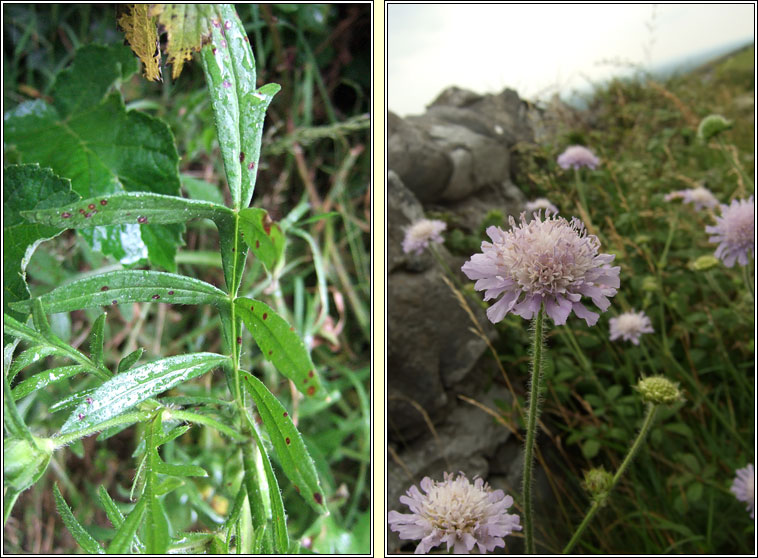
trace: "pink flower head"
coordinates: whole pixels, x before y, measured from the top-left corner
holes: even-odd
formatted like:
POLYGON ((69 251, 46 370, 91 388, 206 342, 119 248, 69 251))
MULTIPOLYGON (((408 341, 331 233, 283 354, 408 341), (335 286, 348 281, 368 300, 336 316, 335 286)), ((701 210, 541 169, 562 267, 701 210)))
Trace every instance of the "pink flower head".
POLYGON ((615 255, 598 254, 600 243, 596 235, 587 235, 583 223, 575 217, 569 222, 564 218, 546 214, 544 222, 539 214, 529 223, 522 212, 519 226, 510 216, 511 231, 506 232, 497 227, 489 227, 486 232, 493 242, 482 242, 482 254, 475 254, 461 268, 469 279, 476 280, 475 289, 485 291, 484 301, 504 296, 487 310, 487 316, 493 324, 501 321, 507 313, 512 312, 526 319, 533 318, 543 303, 547 314, 558 325, 565 324, 572 310, 590 326, 597 322, 600 315, 585 308, 580 301, 583 295, 589 297, 602 312, 611 305, 607 297, 615 295, 619 286, 619 267, 609 267, 615 255))
POLYGON ((438 220, 420 219, 407 228, 402 245, 405 254, 413 252, 418 255, 422 253, 424 249, 428 247, 430 243, 444 243, 441 233, 446 229, 446 223, 438 220))
POLYGON ((654 333, 650 320, 643 311, 637 312, 631 311, 610 319, 610 340, 615 340, 620 337, 626 341, 631 341, 634 345, 639 345, 639 338, 644 333, 654 333))
POLYGON ((421 540, 414 553, 419 554, 425 553, 444 542, 457 554, 468 554, 476 544, 481 553, 492 551, 498 546, 505 547, 504 537, 522 529, 518 515, 507 513, 508 508, 513 505, 513 498, 504 494, 502 490, 493 490, 480 478, 476 478, 472 485, 462 472, 455 480, 452 474, 444 473, 444 481, 438 483, 426 477, 419 483, 425 494, 421 493, 414 484, 405 495, 400 497, 400 501, 408 506, 412 513, 404 514, 391 510, 387 517, 390 528, 398 533, 401 539, 421 540))
POLYGON ((600 162, 593 152, 582 146, 569 146, 558 158, 557 162, 560 167, 564 169, 572 168, 577 169, 584 167, 588 167, 594 171, 600 162))
POLYGON ((755 472, 752 462, 745 467, 736 471, 736 476, 730 489, 737 499, 747 504, 747 511, 749 511, 751 519, 754 519, 755 480, 755 472))
POLYGON ((717 206, 719 203, 710 190, 709 190, 701 186, 693 189, 687 189, 669 193, 664 198, 665 201, 671 201, 675 199, 682 199, 684 203, 690 203, 694 204, 696 210, 699 211, 705 208, 711 209, 717 206))
POLYGON ((717 224, 713 226, 706 226, 706 232, 713 234, 709 239, 711 243, 719 243, 714 255, 721 259, 727 267, 732 267, 736 261, 741 265, 747 265, 750 257, 754 257, 754 206, 753 195, 747 200, 733 200, 729 206, 721 204, 721 216, 716 218, 717 224))
POLYGON ((548 211, 553 214, 558 214, 559 212, 558 208, 547 199, 545 198, 537 198, 536 200, 530 201, 525 204, 525 210, 528 216, 532 214, 532 213, 541 209, 548 211))

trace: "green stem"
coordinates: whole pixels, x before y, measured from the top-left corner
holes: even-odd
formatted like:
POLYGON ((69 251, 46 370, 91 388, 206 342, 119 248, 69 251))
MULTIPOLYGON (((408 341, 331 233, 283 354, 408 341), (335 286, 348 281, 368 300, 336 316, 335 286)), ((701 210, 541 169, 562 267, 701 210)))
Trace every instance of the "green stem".
POLYGON ((523 489, 524 528, 526 544, 526 554, 535 554, 533 530, 532 487, 532 478, 534 445, 536 435, 542 372, 543 328, 544 311, 541 305, 534 322, 534 336, 532 350, 533 354, 526 439, 524 458, 523 489))
MULTIPOLYGON (((753 181, 749 178, 735 157, 733 157, 722 137, 718 136, 717 139, 726 159, 727 159, 729 163, 736 171, 740 176, 742 180, 742 185, 746 185, 750 187, 751 194, 754 189, 753 181)), ((746 196, 745 192, 738 183, 738 187, 733 194, 733 196, 737 196, 744 199, 746 196)))
POLYGON ((580 172, 578 168, 574 169, 575 182, 575 186, 583 209, 587 216, 587 218, 590 222, 589 225, 591 225, 590 213, 589 212, 589 207, 586 200, 585 194, 585 190, 584 185, 580 177, 580 172))
POLYGON ((624 460, 614 476, 610 487, 605 496, 594 501, 585 517, 579 526, 569 542, 561 553, 567 554, 572 550, 596 512, 603 504, 639 450, 654 421, 655 416, 658 406, 651 403, 648 406, 648 411, 641 429, 624 460))

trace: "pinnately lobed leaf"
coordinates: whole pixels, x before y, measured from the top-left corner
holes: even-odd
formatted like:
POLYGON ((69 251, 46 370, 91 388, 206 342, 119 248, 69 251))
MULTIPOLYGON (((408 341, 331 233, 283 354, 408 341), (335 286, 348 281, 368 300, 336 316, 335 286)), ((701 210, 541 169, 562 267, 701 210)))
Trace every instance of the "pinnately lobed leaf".
POLYGON ((79 431, 96 426, 132 408, 141 402, 208 371, 227 362, 229 357, 211 353, 197 353, 164 358, 132 369, 124 373, 116 375, 98 387, 91 396, 87 398, 77 406, 62 427, 61 434, 79 431))
POLYGON ((283 406, 261 381, 245 371, 243 377, 276 451, 285 473, 295 486, 298 493, 319 513, 328 514, 323 492, 320 486, 314 463, 308 452, 300 434, 283 406))
MULTIPOLYGON (((118 270, 89 277, 64 285, 42 295, 39 299, 47 313, 67 312, 91 307, 110 306, 133 302, 157 302, 175 304, 211 304, 218 305, 228 300, 226 293, 204 281, 180 275, 163 272, 144 270, 118 270)), ((23 301, 11 307, 25 310, 31 301, 23 301)))
POLYGON ((266 359, 270 360, 281 374, 289 378, 302 393, 307 396, 324 397, 325 392, 310 356, 303 342, 291 326, 282 317, 266 304, 257 300, 242 297, 235 300, 235 308, 237 316, 241 317, 266 359))

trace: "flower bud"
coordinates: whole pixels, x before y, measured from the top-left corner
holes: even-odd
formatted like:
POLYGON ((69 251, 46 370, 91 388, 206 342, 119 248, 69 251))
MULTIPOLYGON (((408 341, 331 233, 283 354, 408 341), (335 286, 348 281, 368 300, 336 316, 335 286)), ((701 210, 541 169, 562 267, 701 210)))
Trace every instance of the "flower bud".
POLYGON ((669 380, 662 376, 654 376, 643 378, 639 381, 636 389, 640 392, 641 397, 646 401, 657 405, 662 404, 669 405, 684 400, 677 384, 669 380))
POLYGON ((605 505, 607 497, 613 485, 613 475, 605 470, 602 466, 601 468, 594 468, 584 472, 584 477, 583 488, 589 493, 593 501, 598 501, 601 505, 605 505))
POLYGON ((698 137, 704 141, 707 142, 713 137, 731 128, 734 122, 728 120, 720 115, 712 114, 705 117, 700 123, 698 129, 698 137))
POLYGON ((26 439, 10 438, 4 440, 3 460, 4 476, 4 484, 19 492, 28 488, 36 482, 46 470, 54 448, 54 444, 51 439, 33 437, 34 443, 26 439))
POLYGON ((653 276, 647 276, 643 279, 642 286, 642 290, 648 292, 655 292, 659 290, 659 286, 658 279, 653 276))
POLYGON ((720 265, 720 260, 713 255, 704 255, 691 262, 689 265, 690 268, 695 271, 704 271, 720 265))

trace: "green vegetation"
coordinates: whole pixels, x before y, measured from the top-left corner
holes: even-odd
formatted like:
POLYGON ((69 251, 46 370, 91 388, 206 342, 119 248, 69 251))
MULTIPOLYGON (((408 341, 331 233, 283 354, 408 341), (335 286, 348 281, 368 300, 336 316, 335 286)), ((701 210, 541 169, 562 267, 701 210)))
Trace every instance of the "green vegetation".
POLYGON ((218 145, 227 127, 217 127, 212 102, 227 85, 207 79, 197 54, 174 82, 164 67, 162 82, 145 82, 116 25, 115 7, 100 5, 14 5, 4 5, 4 95, 6 115, 32 99, 53 125, 25 122, 9 132, 22 140, 6 143, 5 164, 40 162, 40 166, 7 166, 5 207, 15 237, 28 242, 46 238, 26 263, 22 252, 5 250, 4 266, 26 271, 32 302, 17 274, 6 286, 5 391, 6 460, 27 465, 6 468, 5 553, 70 553, 83 550, 212 552, 277 550, 328 553, 369 551, 370 456, 369 185, 370 5, 238 5, 237 11, 255 55, 258 86, 273 82, 282 86, 268 108, 252 115, 249 128, 264 129, 260 160, 253 139, 244 164, 257 169, 253 208, 238 208, 249 185, 227 184, 231 163, 243 157, 218 145), (130 253, 123 236, 96 237, 81 223, 126 225, 136 209, 146 252, 130 253), (155 158, 114 151, 108 133, 116 129, 155 158), (62 171, 78 168, 82 149, 105 162, 96 177, 62 171), (239 260, 248 248, 233 239, 238 226, 251 250, 244 275, 239 260), (126 414, 119 405, 133 394, 135 381, 142 401, 126 414), (52 143, 59 128, 84 141, 52 143), (104 192, 85 189, 87 178, 97 188, 117 176, 104 192), (86 406, 106 400, 106 390, 114 399, 91 413, 86 406), (82 197, 84 214, 66 209, 82 197), (109 284, 91 285, 96 275, 114 280, 109 284), (37 198, 29 198, 29 185, 39 183, 37 198), (150 195, 119 194, 120 186, 150 195), (157 303, 175 296, 182 305, 157 303), (312 380, 311 359, 322 382, 312 380), (20 493, 11 510, 11 487, 20 493), (14 353, 10 337, 23 339, 14 353))

